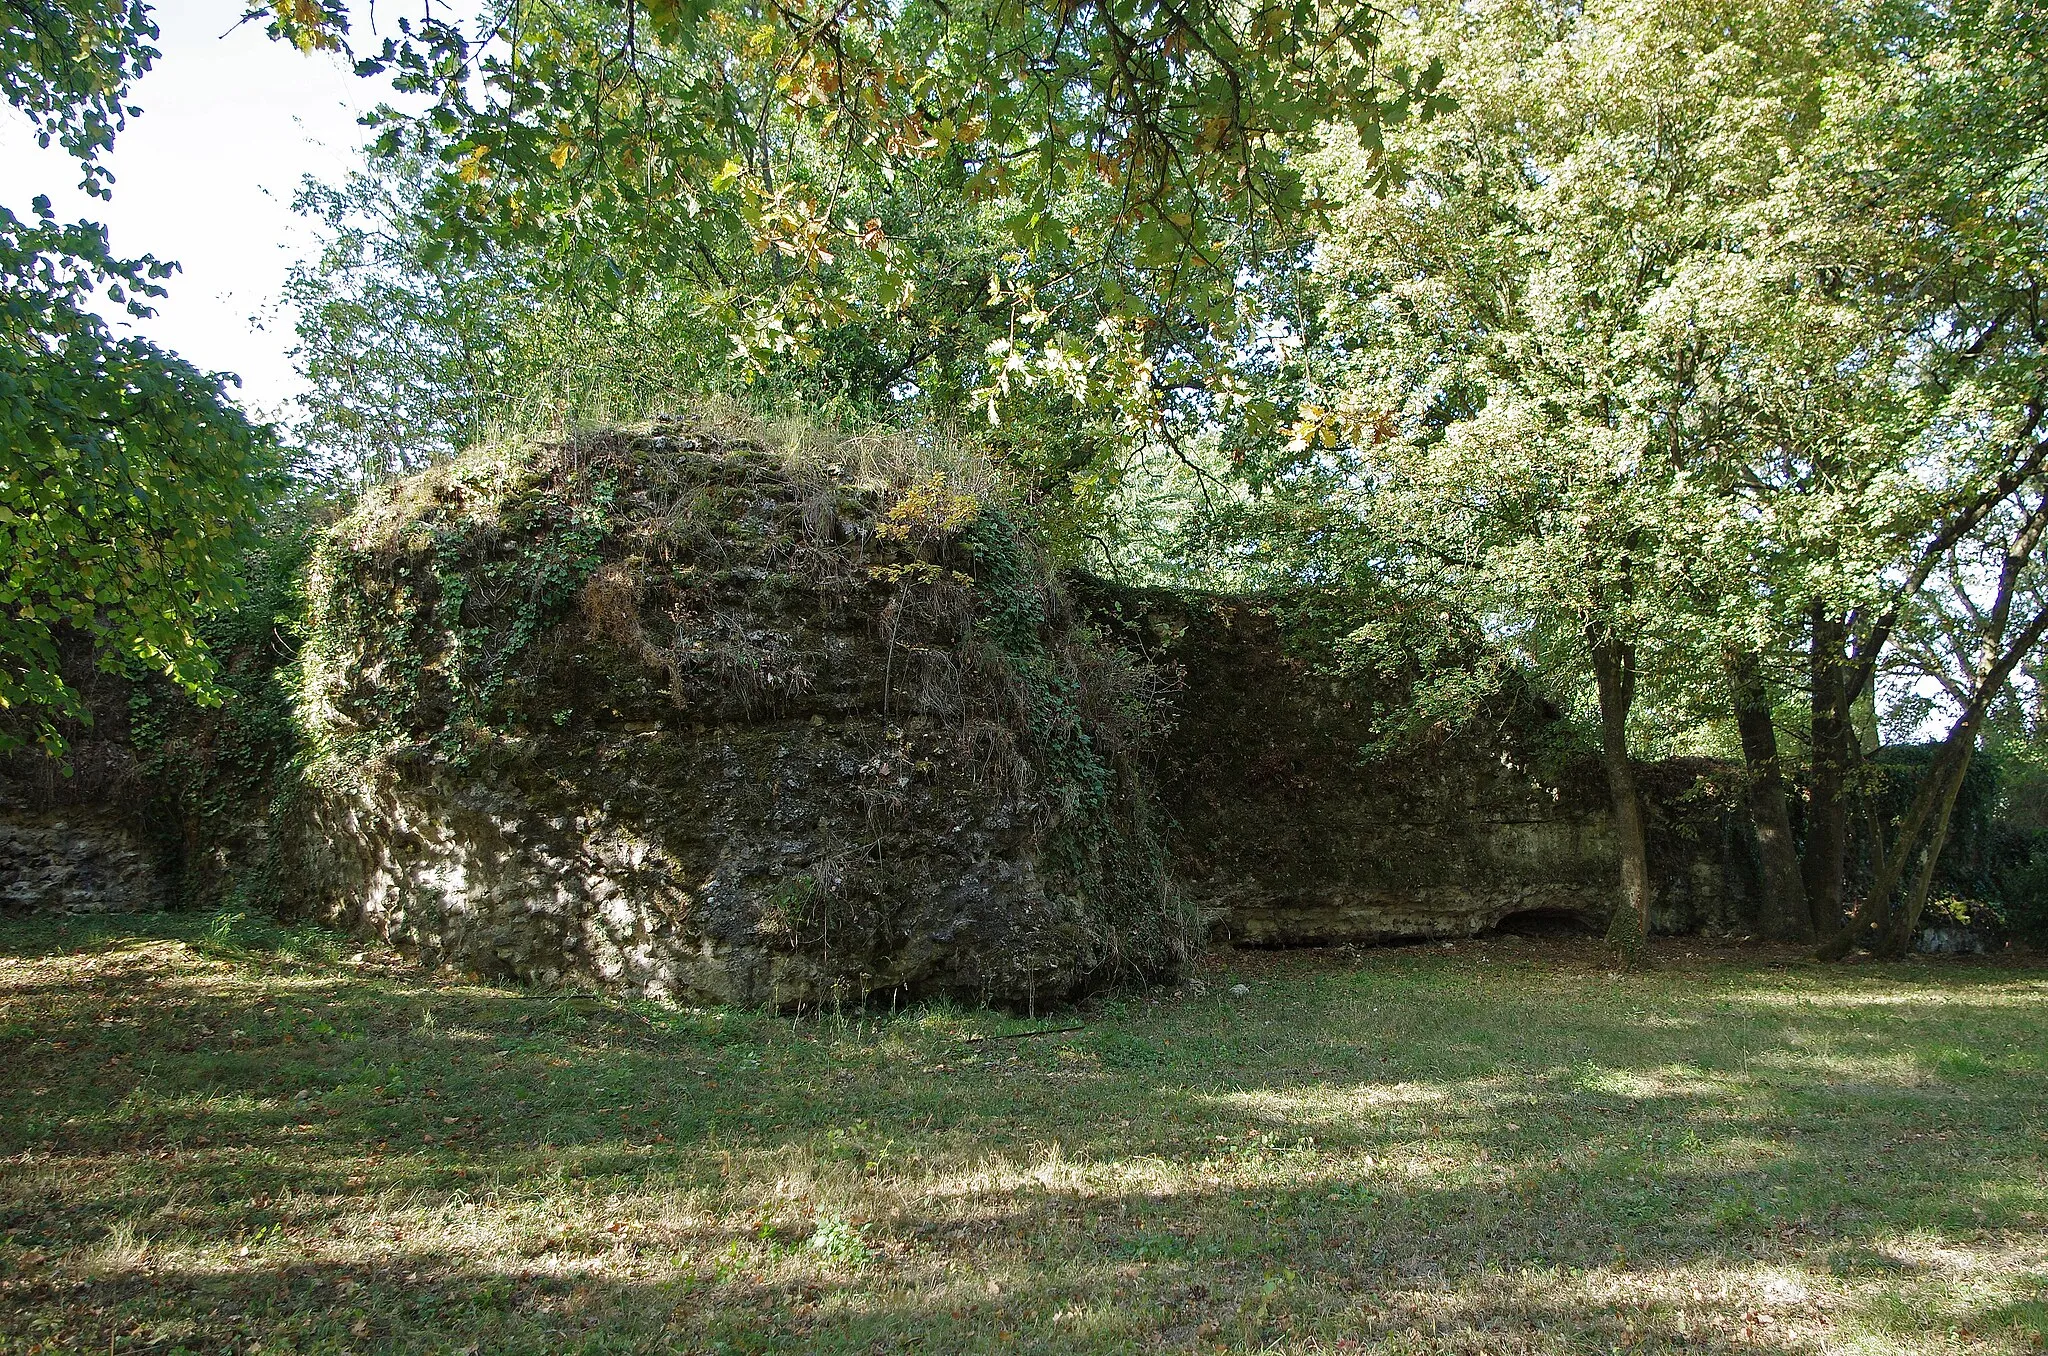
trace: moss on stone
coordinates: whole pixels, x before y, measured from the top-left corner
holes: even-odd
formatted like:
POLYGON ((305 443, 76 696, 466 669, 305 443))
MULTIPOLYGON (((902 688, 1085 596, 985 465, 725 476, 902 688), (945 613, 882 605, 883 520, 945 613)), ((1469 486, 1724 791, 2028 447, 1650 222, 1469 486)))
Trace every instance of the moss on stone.
POLYGON ((631 991, 779 1005, 830 1004, 887 988, 1017 1004, 1050 1002, 1111 980, 1173 973, 1193 944, 1154 830, 1142 725, 1116 719, 1144 666, 1075 620, 1049 570, 986 469, 909 444, 795 450, 759 435, 683 423, 610 430, 564 442, 495 448, 377 491, 319 542, 308 575, 309 621, 298 700, 310 790, 278 830, 322 909, 450 963, 546 982, 576 977, 631 991))

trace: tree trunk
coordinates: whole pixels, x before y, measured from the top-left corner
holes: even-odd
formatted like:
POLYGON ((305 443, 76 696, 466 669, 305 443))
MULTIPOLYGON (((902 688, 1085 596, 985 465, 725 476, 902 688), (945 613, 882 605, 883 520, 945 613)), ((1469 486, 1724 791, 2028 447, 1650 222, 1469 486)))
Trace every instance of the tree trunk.
POLYGON ((1630 963, 1640 963, 1646 956, 1651 892, 1643 811, 1629 755, 1627 725, 1635 688, 1635 659, 1633 647, 1610 634, 1588 627, 1600 707, 1603 762, 1609 783, 1616 832, 1619 845, 1621 897, 1607 934, 1607 942, 1630 963))
MULTIPOLYGON (((1870 888, 1849 923, 1818 951, 1822 959, 1841 959, 1859 944, 1880 950, 1895 933, 1905 908, 1894 909, 1894 896, 1922 838, 1932 825, 1938 825, 1936 833, 1945 834, 1948 811, 1974 748, 1976 721, 1973 711, 1966 711, 1940 747, 1881 861, 1870 888)), ((1939 837, 1929 839, 1928 853, 1938 853, 1942 843, 1939 837)))
POLYGON ((1974 751, 1977 735, 1990 702, 2004 686, 2014 666, 2048 635, 2048 608, 2042 609, 1978 679, 1970 697, 1937 754, 1904 817, 1871 888, 1847 926, 1817 951, 1821 959, 1841 959, 1859 943, 1888 954, 1901 954, 1910 940, 1924 897, 1894 909, 1893 898, 1923 834, 1927 834, 1928 859, 1923 873, 1930 880, 1934 862, 1945 845, 1950 813, 1974 751))
POLYGON ((1815 934, 1791 826, 1768 692, 1757 657, 1731 647, 1722 655, 1745 764, 1747 808, 1760 849, 1763 895, 1760 923, 1766 936, 1779 941, 1811 941, 1815 934))
POLYGON ((1928 900, 1934 875, 1948 838, 1953 810, 1974 752, 1974 731, 1969 741, 1962 749, 1939 802, 1935 821, 1912 892, 1891 914, 1890 921, 1875 949, 1880 956, 1891 959, 1902 957, 1909 948, 1928 900))
POLYGON ((1832 937, 1842 925, 1848 806, 1845 797, 1849 729, 1844 664, 1845 627, 1817 600, 1811 608, 1812 634, 1810 653, 1812 766, 1803 861, 1803 881, 1813 933, 1823 939, 1832 937))

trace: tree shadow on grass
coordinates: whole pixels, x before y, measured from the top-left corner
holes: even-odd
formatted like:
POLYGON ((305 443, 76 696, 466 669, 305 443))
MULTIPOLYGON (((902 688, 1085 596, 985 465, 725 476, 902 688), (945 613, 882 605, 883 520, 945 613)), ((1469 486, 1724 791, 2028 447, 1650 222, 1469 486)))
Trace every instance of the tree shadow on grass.
MULTIPOLYGON (((1482 979, 1435 957, 1293 968, 1242 1002, 1222 993, 1120 1003, 1078 1033, 969 1044, 994 1019, 939 1010, 838 1023, 540 998, 394 968, 237 955, 169 929, 92 951, 0 944, 0 1056, 0 1259, 10 1272, 0 1335, 204 1350, 262 1339, 305 1350, 909 1350, 1335 1349, 1340 1340, 1441 1350, 1828 1350, 1844 1323, 1931 1324, 1952 1278, 1894 1245, 1901 1235, 1988 1253, 2040 1210, 2037 1016, 2007 998, 2039 977, 1861 972, 1851 981, 1732 968, 1590 988, 1586 976, 1530 963, 1482 979), (1909 1295, 1904 1311, 1881 1309, 1877 1291, 1909 1295), (1961 1044, 1978 1063, 1942 1063, 1961 1044)), ((2008 1257, 2010 1292, 1948 1306, 2021 1333, 2028 1275, 2008 1257)))

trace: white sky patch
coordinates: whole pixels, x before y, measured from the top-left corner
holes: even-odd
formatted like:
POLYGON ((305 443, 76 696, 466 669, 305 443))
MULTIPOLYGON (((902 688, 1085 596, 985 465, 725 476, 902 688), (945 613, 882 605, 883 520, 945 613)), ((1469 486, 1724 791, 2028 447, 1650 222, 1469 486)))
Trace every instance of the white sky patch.
POLYGON ((384 82, 359 79, 332 54, 305 55, 269 39, 257 23, 239 27, 240 0, 169 0, 156 8, 161 57, 131 92, 130 102, 143 110, 119 137, 107 162, 115 174, 112 202, 92 200, 77 190, 78 168, 61 150, 37 148, 25 118, 0 106, 0 202, 26 219, 34 196, 48 194, 60 219, 104 222, 118 256, 149 254, 182 264, 152 320, 138 322, 112 315, 117 332, 131 327, 205 370, 236 372, 243 380, 240 398, 253 411, 274 413, 301 390, 290 363, 291 316, 278 314, 278 299, 289 263, 312 250, 312 234, 289 208, 303 174, 335 181, 348 171, 366 134, 356 120, 389 90, 384 82))

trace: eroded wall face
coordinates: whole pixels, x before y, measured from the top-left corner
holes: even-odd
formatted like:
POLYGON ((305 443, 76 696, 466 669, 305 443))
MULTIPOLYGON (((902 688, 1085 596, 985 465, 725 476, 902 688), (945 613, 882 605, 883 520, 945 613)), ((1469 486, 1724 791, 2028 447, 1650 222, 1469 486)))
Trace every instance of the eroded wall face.
MULTIPOLYGON (((1121 633, 1181 668, 1176 724, 1165 741, 1160 776, 1163 806, 1177 825, 1176 867, 1180 883, 1218 936, 1257 946, 1461 937, 1522 920, 1603 927, 1618 897, 1618 862, 1605 782, 1595 759, 1556 745, 1542 710, 1514 707, 1469 728, 1374 753, 1373 694, 1351 682, 1333 682, 1313 661, 1291 653, 1272 614, 1244 601, 1120 594, 1121 633)), ((1656 887, 1652 926, 1661 931, 1748 931, 1756 893, 1753 853, 1735 810, 1730 769, 1703 762, 1672 762, 1643 768, 1656 887)))
POLYGON ((858 1002, 866 995, 939 993, 1029 1008, 1114 980, 1173 974, 1193 944, 1150 825, 1151 790, 1100 712, 1115 706, 1116 659, 1067 617, 1058 589, 987 504, 946 497, 929 478, 892 493, 837 480, 835 467, 798 477, 762 449, 654 433, 620 434, 573 462, 401 487, 331 534, 312 569, 314 612, 300 708, 322 753, 280 823, 279 853, 303 906, 441 962, 542 984, 574 980, 621 992, 778 1007, 858 1002), (526 577, 555 568, 568 539, 579 584, 537 607, 526 577))
MULTIPOLYGON (((1560 745, 1554 721, 1529 703, 1464 729, 1372 753, 1374 696, 1289 649, 1271 612, 1241 600, 1119 591, 1081 580, 1072 592, 1122 653, 1098 643, 1058 605, 1034 621, 1026 663, 993 654, 988 612, 1008 598, 982 558, 876 538, 874 502, 830 483, 796 485, 759 454, 671 451, 655 484, 635 446, 613 468, 602 565, 533 628, 516 665, 492 667, 499 609, 520 605, 543 516, 493 507, 484 530, 460 486, 424 492, 399 531, 340 544, 327 557, 328 582, 361 614, 354 629, 330 627, 306 705, 318 736, 336 741, 319 776, 285 796, 252 797, 230 834, 186 822, 177 879, 186 898, 202 868, 244 890, 259 867, 274 898, 470 971, 715 1002, 817 1004, 895 988, 1033 1005, 1113 979, 1171 972, 1203 934, 1261 946, 1465 936, 1507 923, 1602 925, 1615 903, 1618 871, 1604 780, 1591 757, 1560 745), (1108 757, 1108 709, 1129 704, 1133 652, 1177 678, 1167 733, 1108 757), (499 684, 487 710, 474 671, 499 684)), ((164 844, 145 840, 140 783, 125 762, 90 798, 86 765, 31 797, 18 776, 1 779, 0 908, 148 908, 165 899, 164 844)), ((1645 765, 1658 930, 1749 931, 1757 877, 1729 769, 1702 762, 1645 765)))
MULTIPOLYGON (((129 716, 131 684, 97 667, 88 645, 70 636, 60 646, 60 671, 94 717, 90 723, 67 719, 57 722, 68 744, 62 757, 52 757, 30 741, 0 755, 0 913, 20 911, 83 913, 129 912, 167 907, 176 897, 171 889, 172 833, 137 762, 129 716)), ((29 731, 16 729, 17 738, 32 739, 29 731)))
POLYGON ((40 911, 82 913, 141 911, 161 907, 166 901, 160 853, 140 836, 134 827, 113 814, 78 808, 52 813, 0 806, 0 911, 40 911))
POLYGON ((813 723, 801 716, 740 725, 584 729, 573 746, 543 750, 533 761, 448 772, 426 766, 366 788, 321 792, 304 805, 294 858, 305 864, 307 896, 328 918, 397 942, 431 960, 544 985, 575 979, 616 991, 715 1003, 814 1005, 882 991, 949 992, 1001 1002, 1049 1002, 1075 991, 1103 961, 1106 944, 1096 906, 1070 874, 1048 879, 1040 866, 1040 843, 1025 817, 959 765, 929 768, 879 809, 860 793, 874 781, 859 772, 886 735, 879 723, 813 723))

